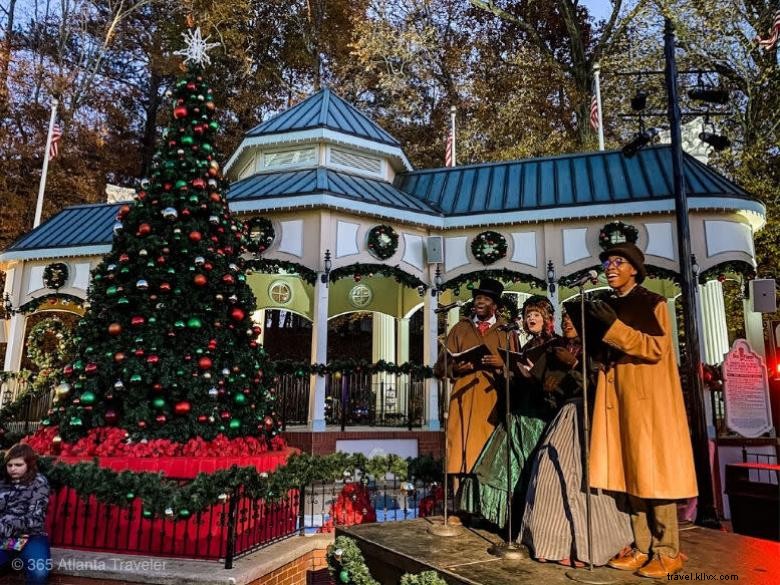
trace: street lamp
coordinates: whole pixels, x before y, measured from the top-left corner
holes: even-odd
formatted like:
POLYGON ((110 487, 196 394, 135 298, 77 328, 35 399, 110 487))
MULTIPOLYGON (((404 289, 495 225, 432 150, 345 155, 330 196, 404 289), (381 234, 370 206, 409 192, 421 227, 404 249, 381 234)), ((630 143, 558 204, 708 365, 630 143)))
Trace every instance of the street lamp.
POLYGON ((551 259, 547 264, 547 275, 548 289, 551 294, 555 293, 556 287, 556 274, 554 264, 551 259))
POLYGON ((442 292, 443 280, 441 273, 440 265, 438 263, 435 271, 434 282, 434 286, 431 292, 434 298, 438 296, 442 292))
POLYGON ((324 272, 321 276, 321 281, 327 288, 329 281, 329 276, 332 267, 331 254, 330 250, 326 249, 324 256, 324 272))

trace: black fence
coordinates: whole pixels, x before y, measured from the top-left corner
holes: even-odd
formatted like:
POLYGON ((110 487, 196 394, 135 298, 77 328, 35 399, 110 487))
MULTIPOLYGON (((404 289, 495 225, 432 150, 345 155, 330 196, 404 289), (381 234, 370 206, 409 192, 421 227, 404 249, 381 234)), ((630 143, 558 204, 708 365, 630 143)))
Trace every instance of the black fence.
POLYGON ((32 386, 29 376, 25 373, 19 373, 15 375, 5 375, 0 383, 0 423, 8 435, 13 439, 35 432, 39 428, 41 420, 45 418, 51 406, 53 395, 51 391, 37 392, 32 386))

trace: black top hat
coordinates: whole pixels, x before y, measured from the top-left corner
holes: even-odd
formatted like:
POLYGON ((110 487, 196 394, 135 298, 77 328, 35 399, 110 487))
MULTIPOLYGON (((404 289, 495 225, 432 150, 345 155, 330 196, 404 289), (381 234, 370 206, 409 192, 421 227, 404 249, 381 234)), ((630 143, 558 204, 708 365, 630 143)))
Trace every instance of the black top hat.
POLYGON ((644 255, 640 249, 634 244, 630 242, 623 242, 611 246, 600 253, 599 257, 602 262, 606 260, 609 256, 619 256, 625 258, 637 270, 636 280, 637 284, 641 284, 646 277, 646 269, 644 263, 644 255))
POLYGON ((500 301, 501 297, 503 293, 504 287, 502 283, 497 280, 489 278, 480 279, 479 287, 472 289, 472 297, 474 298, 478 295, 484 295, 490 297, 497 305, 500 301))

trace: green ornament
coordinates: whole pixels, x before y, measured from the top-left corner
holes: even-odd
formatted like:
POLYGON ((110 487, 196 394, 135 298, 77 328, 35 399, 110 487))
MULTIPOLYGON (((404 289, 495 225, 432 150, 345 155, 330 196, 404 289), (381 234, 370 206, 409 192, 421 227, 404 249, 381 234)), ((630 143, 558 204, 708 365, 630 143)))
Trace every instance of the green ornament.
POLYGON ((142 378, 140 374, 133 374, 130 378, 130 382, 133 383, 140 383, 142 380, 142 378))
POLYGON ((187 321, 187 326, 192 329, 200 329, 202 326, 202 320, 196 317, 192 317, 187 321))
POLYGON ((175 320, 174 327, 177 328, 183 328, 186 326, 183 320, 177 320, 176 322, 175 320))
POLYGON ((174 185, 176 189, 180 189, 187 186, 187 182, 184 180, 180 180, 182 179, 178 180, 177 180, 174 185))
POLYGON ((191 195, 188 199, 189 202, 193 204, 197 204, 199 201, 199 199, 197 195, 191 195))
POLYGON ((171 160, 166 160, 163 166, 164 166, 165 169, 170 170, 174 169, 175 167, 175 161, 171 160))
POLYGON ((108 296, 112 296, 116 294, 117 292, 117 287, 115 286, 110 286, 106 289, 106 293, 108 296))
POLYGON ((219 123, 216 121, 212 120, 209 124, 209 128, 213 131, 215 131, 219 129, 219 123))
POLYGON ((148 319, 148 323, 151 324, 153 324, 157 322, 157 321, 156 317, 152 316, 151 315, 148 319))
POLYGON ((234 430, 238 430, 240 428, 241 424, 240 420, 234 418, 230 420, 229 425, 230 429, 234 430))
POLYGON ((128 492, 125 496, 126 499, 130 501, 134 499, 135 497, 135 496, 134 492, 130 491, 132 492, 128 492))
POLYGON ((158 397, 153 400, 153 405, 157 410, 161 410, 165 407, 166 403, 164 398, 158 397))
POLYGON ((466 288, 469 290, 473 290, 474 288, 474 284, 472 282, 468 282, 466 288))
POLYGON ((346 569, 342 569, 339 574, 339 579, 341 582, 346 584, 349 583, 349 574, 347 570, 346 569))
POLYGON ((130 272, 130 268, 126 266, 125 266, 120 269, 120 274, 127 274, 130 272))
POLYGON ((179 512, 179 516, 182 518, 189 518, 191 514, 189 510, 187 509, 181 509, 179 512))
POLYGON ((176 375, 180 377, 184 375, 185 374, 184 370, 183 370, 180 369, 176 371, 176 375))
POLYGON ((73 363, 73 367, 74 371, 80 371, 84 369, 84 364, 82 360, 77 360, 73 363))
POLYGON ((184 135, 186 136, 182 136, 180 140, 182 145, 192 145, 193 143, 193 137, 189 135, 184 135))
POLYGON ((145 509, 144 509, 142 513, 143 517, 148 519, 152 518, 152 514, 151 510, 145 509))
POLYGON ((94 393, 90 391, 85 391, 80 397, 81 403, 88 405, 94 404, 96 397, 94 393))
POLYGON ((206 153, 211 153, 213 149, 211 145, 208 143, 203 143, 201 146, 201 150, 206 153))
POLYGON ((51 423, 50 419, 46 418, 41 421, 41 425, 46 426, 50 426, 51 424, 51 423))
POLYGON ((73 426, 82 426, 82 422, 81 418, 77 417, 73 416, 75 417, 71 417, 70 421, 70 425, 73 426))
POLYGON ((94 351, 94 347, 90 346, 89 346, 83 351, 88 354, 95 352, 94 351))
POLYGON ((128 298, 124 297, 122 297, 117 300, 117 304, 120 305, 125 305, 129 304, 129 302, 128 298))
POLYGON ((234 400, 235 404, 240 405, 241 405, 245 404, 247 399, 245 394, 241 393, 239 393, 234 396, 234 400))

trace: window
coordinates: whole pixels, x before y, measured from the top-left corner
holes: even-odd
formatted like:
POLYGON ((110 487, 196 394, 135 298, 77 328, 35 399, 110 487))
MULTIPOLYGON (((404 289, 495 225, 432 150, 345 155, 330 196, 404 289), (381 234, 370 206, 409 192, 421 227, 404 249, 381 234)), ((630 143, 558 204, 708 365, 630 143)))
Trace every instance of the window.
POLYGON ((349 296, 351 304, 357 308, 363 308, 369 305, 373 298, 373 292, 366 284, 356 284, 350 291, 349 296))
POLYGON ((274 281, 269 288, 269 296, 274 302, 281 305, 285 305, 290 303, 293 297, 291 288, 287 282, 283 281, 274 281))
POLYGON ((264 158, 264 168, 279 168, 303 165, 309 165, 314 163, 316 158, 316 153, 315 148, 311 148, 265 153, 264 158))
POLYGON ((382 170, 382 163, 380 159, 359 154, 336 148, 330 148, 330 161, 335 164, 375 174, 381 174, 382 170))

